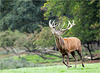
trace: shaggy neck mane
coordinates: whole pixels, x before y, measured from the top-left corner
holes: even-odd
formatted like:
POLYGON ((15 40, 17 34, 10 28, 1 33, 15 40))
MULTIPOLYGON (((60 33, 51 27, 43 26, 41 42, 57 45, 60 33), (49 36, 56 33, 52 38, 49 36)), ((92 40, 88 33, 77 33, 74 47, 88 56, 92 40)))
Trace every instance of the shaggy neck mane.
POLYGON ((56 44, 58 49, 59 47, 59 50, 62 50, 64 45, 64 41, 62 37, 60 35, 59 37, 55 36, 55 38, 56 44))

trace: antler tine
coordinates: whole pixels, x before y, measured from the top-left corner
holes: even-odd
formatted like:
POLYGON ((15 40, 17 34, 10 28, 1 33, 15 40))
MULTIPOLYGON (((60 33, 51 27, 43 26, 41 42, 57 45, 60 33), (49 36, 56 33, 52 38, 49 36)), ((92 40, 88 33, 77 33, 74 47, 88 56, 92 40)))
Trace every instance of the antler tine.
POLYGON ((66 29, 61 29, 62 33, 63 32, 71 28, 75 25, 74 23, 74 19, 72 25, 71 23, 68 19, 69 24, 68 22, 68 25, 66 29), (70 26, 70 27, 69 28, 69 26, 70 26))
POLYGON ((68 28, 71 23, 68 23, 67 29, 68 28))
POLYGON ((70 27, 68 29, 72 28, 75 24, 74 23, 74 19, 72 25, 69 20, 70 27))
POLYGON ((56 25, 55 24, 55 19, 52 23, 52 24, 55 28, 56 25))
POLYGON ((68 19, 69 24, 71 24, 71 23, 68 19))
POLYGON ((59 26, 56 28, 59 28, 60 24, 61 23, 57 24, 55 23, 55 19, 52 23, 53 27, 59 26))
POLYGON ((59 30, 60 30, 60 23, 56 25, 59 30))
POLYGON ((75 25, 74 23, 74 19, 72 24, 75 25))
MULTIPOLYGON (((62 28, 61 29, 61 30, 65 30, 63 28, 65 25, 65 23, 64 23, 62 28)), ((67 22, 69 22, 67 28, 66 29, 69 27, 70 21, 67 22)))
POLYGON ((59 22, 58 27, 60 27, 60 23, 59 22))
POLYGON ((64 23, 62 28, 61 29, 64 27, 65 23, 64 23))
POLYGON ((51 20, 49 20, 49 27, 52 27, 51 20))
POLYGON ((51 28, 55 27, 55 19, 51 24, 51 20, 49 20, 49 25, 51 28))

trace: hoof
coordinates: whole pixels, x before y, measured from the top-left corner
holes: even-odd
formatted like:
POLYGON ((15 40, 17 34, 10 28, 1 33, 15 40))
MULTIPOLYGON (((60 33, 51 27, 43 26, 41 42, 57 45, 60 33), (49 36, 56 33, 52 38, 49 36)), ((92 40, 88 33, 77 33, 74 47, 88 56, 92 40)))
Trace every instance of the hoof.
POLYGON ((67 67, 71 67, 73 66, 69 66, 67 67))
POLYGON ((86 67, 84 65, 81 66, 86 67))
POLYGON ((67 66, 67 69, 70 69, 68 68, 73 66, 67 66))

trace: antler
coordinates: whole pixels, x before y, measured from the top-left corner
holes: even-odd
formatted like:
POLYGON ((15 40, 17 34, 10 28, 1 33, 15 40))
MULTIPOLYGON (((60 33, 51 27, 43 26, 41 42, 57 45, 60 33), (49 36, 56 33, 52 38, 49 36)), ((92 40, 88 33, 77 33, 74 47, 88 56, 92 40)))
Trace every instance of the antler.
POLYGON ((55 19, 51 24, 51 20, 49 20, 49 24, 50 28, 54 28, 56 26, 55 23, 55 19))
POLYGON ((75 24, 74 23, 74 19, 72 25, 71 23, 68 19, 69 24, 68 22, 68 25, 66 29, 63 29, 63 28, 65 24, 65 22, 62 28, 61 27, 60 31, 64 32, 69 29, 72 28, 75 24))
POLYGON ((68 25, 66 29, 63 29, 64 25, 65 27, 65 22, 62 27, 61 29, 60 26, 60 22, 59 24, 55 24, 55 19, 51 24, 51 20, 49 20, 49 24, 50 28, 56 28, 54 27, 59 26, 57 28, 62 32, 64 33, 65 31, 71 28, 75 25, 74 23, 74 19, 73 22, 72 24, 68 19, 68 25))

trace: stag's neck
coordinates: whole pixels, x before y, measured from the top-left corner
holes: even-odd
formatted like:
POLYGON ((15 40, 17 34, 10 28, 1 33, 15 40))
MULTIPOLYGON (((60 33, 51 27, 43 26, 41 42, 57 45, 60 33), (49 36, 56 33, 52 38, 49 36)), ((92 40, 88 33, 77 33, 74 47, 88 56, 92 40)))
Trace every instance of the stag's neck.
POLYGON ((56 45, 59 50, 62 50, 64 47, 64 41, 62 37, 61 36, 57 37, 55 36, 56 45))

